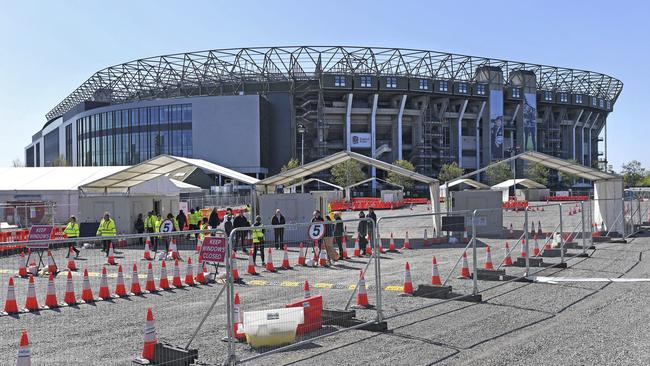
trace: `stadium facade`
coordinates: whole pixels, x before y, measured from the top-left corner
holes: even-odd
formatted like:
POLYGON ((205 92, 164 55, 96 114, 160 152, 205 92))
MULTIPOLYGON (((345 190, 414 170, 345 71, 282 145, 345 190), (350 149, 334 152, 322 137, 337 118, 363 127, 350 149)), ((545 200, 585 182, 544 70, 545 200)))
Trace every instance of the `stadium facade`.
POLYGON ((72 166, 131 165, 163 153, 204 159, 260 178, 276 173, 291 157, 310 161, 347 149, 390 162, 400 159, 410 160, 420 173, 435 177, 442 165, 455 160, 464 169, 472 170, 508 156, 515 151, 534 150, 594 167, 606 164, 606 121, 622 89, 622 81, 600 73, 535 64, 420 50, 386 48, 305 46, 211 50, 146 58, 106 68, 94 74, 48 113, 47 122, 25 149, 26 166, 46 166, 64 162, 72 166))

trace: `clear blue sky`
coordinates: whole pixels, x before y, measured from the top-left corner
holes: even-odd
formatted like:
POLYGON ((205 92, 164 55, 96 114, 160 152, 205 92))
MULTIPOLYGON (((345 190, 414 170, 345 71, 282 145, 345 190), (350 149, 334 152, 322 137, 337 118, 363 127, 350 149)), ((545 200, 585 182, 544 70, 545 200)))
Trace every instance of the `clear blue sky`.
POLYGON ((107 66, 149 56, 214 48, 282 45, 353 45, 398 47, 435 50, 592 70, 619 78, 625 85, 621 96, 608 120, 610 162, 618 172, 623 162, 635 159, 650 167, 650 131, 648 114, 650 98, 650 19, 650 6, 644 1, 413 1, 241 1, 0 1, 0 166, 8 166, 15 157, 24 160, 24 148, 45 121, 44 115, 93 73, 107 66))

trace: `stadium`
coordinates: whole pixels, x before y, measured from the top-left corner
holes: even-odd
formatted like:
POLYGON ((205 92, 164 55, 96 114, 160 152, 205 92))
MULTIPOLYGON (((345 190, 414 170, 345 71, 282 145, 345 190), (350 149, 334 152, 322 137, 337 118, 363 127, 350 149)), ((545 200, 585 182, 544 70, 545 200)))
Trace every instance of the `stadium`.
POLYGON ((419 173, 435 177, 443 164, 454 161, 462 168, 471 171, 517 152, 533 150, 601 169, 607 165, 606 121, 622 89, 622 81, 600 73, 552 66, 414 49, 330 46, 299 46, 222 49, 150 57, 108 67, 95 73, 46 114, 47 121, 25 149, 26 166, 49 166, 53 165, 88 166, 133 165, 161 154, 200 158, 258 178, 274 175, 291 158, 309 162, 343 150, 353 151, 385 161, 409 160, 419 173))

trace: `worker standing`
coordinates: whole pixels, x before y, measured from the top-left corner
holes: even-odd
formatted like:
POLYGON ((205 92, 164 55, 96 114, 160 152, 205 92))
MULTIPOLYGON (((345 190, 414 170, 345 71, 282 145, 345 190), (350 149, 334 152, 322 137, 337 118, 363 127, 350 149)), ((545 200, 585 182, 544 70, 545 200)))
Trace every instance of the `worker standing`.
POLYGON ((261 216, 257 215, 255 219, 255 223, 254 223, 252 232, 253 250, 253 260, 254 266, 255 264, 258 250, 260 251, 260 255, 262 262, 262 266, 266 265, 265 264, 264 243, 264 230, 262 227, 261 216))
MULTIPOLYGON (((117 235, 116 230, 116 226, 114 220, 110 218, 109 212, 105 212, 103 218, 100 222, 98 229, 96 233, 97 236, 108 237, 113 237, 117 235)), ((109 245, 111 242, 111 240, 107 239, 102 241, 102 250, 108 256, 109 249, 109 245)))
MULTIPOLYGON (((250 227, 250 223, 244 215, 242 210, 240 210, 234 219, 233 224, 234 229, 239 228, 250 227)), ((246 231, 236 231, 236 240, 234 250, 236 250, 237 244, 239 242, 241 242, 241 248, 244 253, 246 253, 245 243, 247 234, 246 231)))
MULTIPOLYGON (((284 230, 283 226, 278 228, 274 228, 274 242, 276 250, 280 250, 283 242, 284 242, 284 230)), ((273 217, 271 223, 273 225, 285 225, 286 221, 280 210, 281 209, 276 209, 275 215, 273 217)))
POLYGON ((343 239, 345 228, 339 212, 334 212, 334 219, 335 223, 334 228, 334 240, 338 246, 339 252, 339 258, 343 258, 343 239))
MULTIPOLYGON (((154 215, 154 211, 149 211, 147 218, 145 220, 145 232, 149 233, 153 233, 155 232, 154 227, 156 219, 156 216, 154 215)), ((150 235, 150 238, 154 247, 157 247, 157 239, 152 235, 150 235)))
MULTIPOLYGON (((195 210, 194 224, 196 228, 196 230, 199 230, 203 219, 203 215, 199 207, 197 206, 195 210)), ((198 234, 199 233, 195 234, 195 237, 198 241, 198 234)))
MULTIPOLYGON (((70 217, 69 222, 64 230, 64 234, 69 238, 79 238, 79 226, 76 221, 76 217, 74 215, 70 217)), ((75 242, 71 241, 69 244, 69 251, 65 258, 68 258, 70 254, 70 250, 75 251, 75 257, 78 257, 80 252, 75 246, 75 242)))
MULTIPOLYGON (((162 218, 160 214, 156 214, 154 218, 153 227, 154 233, 158 233, 160 231, 160 227, 162 223, 162 218)), ((157 235, 153 237, 155 238, 154 242, 154 247, 153 251, 157 253, 159 241, 163 239, 157 235)))

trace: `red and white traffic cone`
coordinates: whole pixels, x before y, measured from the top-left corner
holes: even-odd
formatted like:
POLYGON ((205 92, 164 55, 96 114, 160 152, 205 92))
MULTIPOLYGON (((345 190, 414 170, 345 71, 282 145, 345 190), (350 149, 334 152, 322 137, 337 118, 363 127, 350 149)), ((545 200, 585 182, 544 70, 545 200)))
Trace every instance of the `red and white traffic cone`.
POLYGON ((299 253, 298 262, 297 262, 299 266, 305 266, 306 264, 305 251, 303 242, 301 242, 299 246, 299 253))
POLYGON ((423 244, 424 246, 428 246, 430 244, 427 233, 427 229, 425 227, 423 237, 423 244))
POLYGON ((84 269, 84 272, 82 284, 82 298, 81 296, 82 301, 87 302, 93 302, 94 300, 94 296, 91 287, 88 275, 88 273, 87 269, 84 269))
POLYGON ((276 270, 273 263, 272 254, 272 249, 270 246, 268 249, 268 252, 266 260, 266 271, 271 272, 276 272, 276 270))
POLYGON ((34 280, 33 276, 29 276, 29 279, 27 295, 25 305, 25 309, 28 311, 38 311, 39 309, 38 301, 36 297, 36 292, 35 287, 34 280))
POLYGON ((342 239, 342 245, 343 251, 341 254, 341 259, 345 260, 349 259, 347 244, 347 235, 345 234, 343 234, 342 239))
POLYGON ((128 296, 126 290, 123 273, 123 270, 122 265, 118 265, 117 281, 116 279, 115 295, 119 297, 124 297, 128 296))
POLYGON ((28 275, 38 276, 38 267, 34 259, 32 259, 28 267, 28 275))
POLYGON ((147 260, 151 260, 153 259, 151 255, 150 248, 150 243, 151 245, 150 239, 151 238, 147 237, 145 242, 144 251, 144 259, 147 260))
POLYGON ((22 278, 27 278, 28 276, 27 269, 24 264, 25 262, 25 255, 23 251, 21 251, 21 256, 19 264, 18 276, 22 278))
POLYGON ((104 300, 111 298, 110 291, 108 287, 107 274, 106 268, 102 267, 100 282, 100 286, 98 294, 98 297, 104 300))
POLYGON ((109 243, 109 250, 107 260, 107 264, 112 265, 117 265, 116 261, 115 261, 113 245, 112 243, 113 242, 109 243))
POLYGON ((512 223, 510 223, 509 228, 509 239, 513 239, 514 237, 514 232, 512 223))
POLYGON ((21 335, 18 353, 16 366, 31 366, 31 353, 28 336, 27 331, 23 330, 21 335))
POLYGON ((68 251, 68 256, 67 269, 71 271, 77 271, 77 268, 76 263, 72 254, 73 252, 72 248, 70 247, 68 251))
POLYGON ((435 256, 433 256, 432 263, 432 271, 431 284, 434 285, 442 285, 441 281, 438 267, 437 260, 435 256))
POLYGON ((157 290, 153 274, 152 262, 148 263, 147 271, 147 275, 145 285, 145 290, 149 292, 153 293, 157 292, 157 290))
POLYGON ((56 289, 54 281, 54 274, 50 272, 47 287, 45 302, 45 306, 49 308, 57 308, 60 306, 59 305, 56 293, 56 289))
MULTIPOLYGON (((235 282, 239 282, 240 278, 237 266, 237 260, 236 251, 233 250, 231 256, 231 271, 234 283, 235 282)), ((202 264, 197 267, 197 282, 201 283, 205 283, 205 280, 203 272, 203 266, 202 264), (203 278, 202 281, 198 281, 198 277, 200 273, 203 278)))
POLYGON ((48 259, 47 257, 48 265, 48 272, 54 274, 55 276, 58 272, 58 270, 57 265, 56 265, 52 256, 51 250, 48 249, 48 259))
POLYGON ((197 242, 195 248, 195 253, 201 253, 202 245, 202 244, 201 240, 197 240, 197 242))
POLYGON ((525 239, 522 239, 521 244, 521 250, 520 255, 522 258, 526 258, 527 256, 527 252, 526 243, 525 239))
MULTIPOLYGON (((207 283, 205 275, 205 266, 206 265, 202 264, 197 266, 197 273, 195 277, 195 281, 199 284, 205 284, 207 283)), ((235 261, 233 261, 233 272, 232 270, 234 282, 237 282, 241 280, 238 273, 237 269, 234 266, 235 261), (235 280, 235 275, 237 276, 235 280)))
POLYGON ((491 253, 491 249, 490 246, 486 246, 486 261, 484 267, 485 269, 489 270, 493 270, 494 268, 492 261, 491 253))
POLYGON ((395 252, 397 251, 395 245, 393 234, 391 231, 390 236, 389 247, 388 251, 391 252, 395 252))
POLYGON ((372 249, 371 242, 369 239, 368 241, 365 248, 365 254, 368 255, 372 255, 372 249))
POLYGON ((467 279, 471 278, 471 276, 468 264, 467 253, 463 252, 461 269, 459 278, 462 279, 467 279))
POLYGON ((305 300, 306 299, 311 297, 310 288, 308 281, 309 280, 305 280, 303 288, 304 296, 305 300))
POLYGON ((359 245, 359 237, 357 233, 357 236, 355 240, 354 247, 353 255, 356 257, 361 257, 361 251, 359 245))
POLYGON ((409 262, 406 262, 405 267, 404 277, 403 290, 402 295, 407 295, 412 296, 413 294, 413 287, 410 269, 410 265, 409 262))
POLYGON ((194 281, 193 267, 191 257, 188 257, 186 268, 185 284, 189 286, 195 286, 196 284, 194 281))
POLYGON ((328 265, 328 259, 327 252, 325 248, 325 244, 323 243, 321 246, 319 254, 319 266, 323 267, 327 267, 328 265))
POLYGON ((171 239, 170 242, 170 248, 171 258, 175 260, 180 259, 180 257, 178 251, 177 244, 175 239, 171 239))
POLYGON ((140 285, 136 262, 134 262, 132 270, 132 275, 130 289, 130 293, 137 296, 142 294, 141 286, 140 285))
POLYGON ((380 236, 378 234, 377 240, 377 244, 379 249, 379 253, 384 255, 385 251, 383 247, 382 241, 380 236))
POLYGON ((157 340, 155 328, 155 324, 151 308, 148 308, 147 311, 146 321, 144 329, 144 345, 143 350, 141 356, 145 359, 150 361, 154 361, 154 351, 157 340))
POLYGON ((236 339, 241 340, 245 339, 245 333, 240 332, 241 325, 243 324, 243 312, 241 311, 240 298, 238 293, 235 293, 234 300, 234 310, 233 308, 234 316, 234 334, 236 339))
POLYGON ((544 246, 544 250, 550 250, 552 249, 551 242, 551 238, 549 234, 547 234, 546 237, 544 246))
POLYGON ((288 247, 285 243, 284 249, 284 253, 283 260, 281 268, 285 270, 287 270, 291 269, 288 256, 288 247))
POLYGON ((164 259, 161 264, 159 286, 162 290, 169 290, 170 288, 169 282, 168 279, 166 266, 166 262, 164 259))
POLYGON ((465 244, 469 243, 470 237, 469 239, 468 230, 466 227, 463 233, 463 241, 465 244))
POLYGON ((251 275, 257 275, 258 273, 256 271, 253 259, 253 251, 251 248, 249 251, 248 265, 247 268, 247 273, 251 275))
POLYGON ((503 263, 504 266, 512 266, 513 262, 510 254, 510 250, 508 242, 506 240, 505 245, 505 257, 503 263))
POLYGON ((537 236, 535 234, 534 239, 533 252, 533 256, 537 257, 538 256, 540 255, 540 249, 537 236))
POLYGON ((369 303, 368 298, 363 271, 361 271, 360 274, 357 286, 357 300, 356 307, 366 308, 370 307, 369 303))
POLYGON ((178 263, 178 259, 177 258, 174 262, 173 275, 172 285, 177 288, 182 288, 183 286, 180 276, 180 271, 178 263))
POLYGON ((405 236, 404 242, 403 244, 403 248, 401 249, 411 249, 409 239, 408 231, 406 231, 405 236))
POLYGON ((9 280, 6 299, 5 301, 4 312, 8 314, 15 314, 19 312, 15 296, 15 291, 13 278, 10 276, 9 280))
POLYGON ((64 301, 67 305, 72 306, 76 305, 77 303, 76 295, 75 293, 73 280, 71 271, 68 271, 66 282, 66 290, 64 296, 64 301))
POLYGON ((541 223, 542 222, 538 220, 538 222, 537 235, 541 237, 543 234, 541 223))

